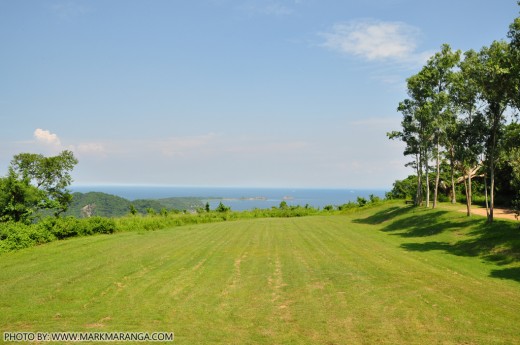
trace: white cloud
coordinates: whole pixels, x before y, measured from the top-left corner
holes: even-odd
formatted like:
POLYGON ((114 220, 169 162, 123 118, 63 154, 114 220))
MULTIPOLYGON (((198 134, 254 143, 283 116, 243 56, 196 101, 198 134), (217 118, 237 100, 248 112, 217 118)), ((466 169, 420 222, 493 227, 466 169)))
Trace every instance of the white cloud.
POLYGON ((354 55, 372 61, 395 61, 409 63, 424 63, 431 53, 427 52, 417 52, 417 42, 421 33, 419 29, 415 27, 402 22, 388 22, 373 20, 356 20, 348 22, 335 24, 329 32, 320 34, 325 40, 322 46, 338 51, 348 55, 354 55))
POLYGON ((57 146, 61 146, 61 142, 57 135, 47 130, 44 130, 39 128, 35 130, 33 135, 37 142, 47 145, 57 146))

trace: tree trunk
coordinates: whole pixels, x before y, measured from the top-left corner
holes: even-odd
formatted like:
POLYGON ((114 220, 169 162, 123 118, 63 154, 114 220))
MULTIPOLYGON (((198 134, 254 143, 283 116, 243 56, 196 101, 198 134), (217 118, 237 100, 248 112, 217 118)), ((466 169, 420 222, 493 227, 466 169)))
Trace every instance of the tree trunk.
POLYGON ((471 214, 472 198, 472 177, 471 172, 468 176, 468 193, 467 198, 468 212, 468 216, 472 215, 471 214))
POLYGON ((420 153, 418 157, 416 157, 417 161, 417 175, 418 181, 417 186, 416 197, 414 201, 414 205, 419 207, 422 203, 422 162, 420 153))
POLYGON ((487 175, 486 173, 484 177, 485 189, 485 198, 486 214, 489 221, 490 215, 489 210, 488 193, 487 175))
POLYGON ((490 191, 490 201, 489 214, 488 219, 489 223, 493 223, 493 219, 494 215, 493 216, 494 206, 494 164, 492 161, 490 168, 490 184, 491 182, 490 191))
POLYGON ((429 175, 428 164, 426 161, 425 165, 426 183, 426 205, 427 209, 429 207, 430 195, 429 179, 429 175))
POLYGON ((456 193, 455 186, 454 169, 455 171, 454 164, 454 150, 453 145, 450 149, 450 156, 451 176, 451 188, 452 192, 451 197, 451 203, 454 204, 456 203, 456 193))
POLYGON ((469 182, 469 177, 470 175, 468 173, 468 180, 466 180, 466 174, 467 173, 463 172, 464 182, 465 191, 466 199, 467 212, 467 216, 469 216, 471 215, 471 211, 470 202, 468 182, 469 182))
POLYGON ((434 193, 434 197, 433 204, 432 208, 436 208, 437 204, 438 193, 438 189, 440 177, 440 147, 438 139, 437 142, 437 146, 436 165, 436 175, 434 193))

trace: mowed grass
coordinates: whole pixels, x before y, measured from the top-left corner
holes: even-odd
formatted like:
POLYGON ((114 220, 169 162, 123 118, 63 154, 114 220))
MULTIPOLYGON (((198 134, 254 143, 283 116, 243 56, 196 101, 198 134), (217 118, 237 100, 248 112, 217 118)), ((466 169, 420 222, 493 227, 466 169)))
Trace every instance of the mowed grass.
POLYGON ((187 226, 150 232, 103 235, 61 241, 0 256, 0 331, 145 331, 173 331, 178 344, 520 344, 520 271, 517 258, 518 225, 510 222, 496 228, 512 232, 504 243, 486 239, 484 219, 480 217, 467 218, 461 213, 444 210, 420 210, 393 203, 349 215, 275 219, 258 219, 187 226))

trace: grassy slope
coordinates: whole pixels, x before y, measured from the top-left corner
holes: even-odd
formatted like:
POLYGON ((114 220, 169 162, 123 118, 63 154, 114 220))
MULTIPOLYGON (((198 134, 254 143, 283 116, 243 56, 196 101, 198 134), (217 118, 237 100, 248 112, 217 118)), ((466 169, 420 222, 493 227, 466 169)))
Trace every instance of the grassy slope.
MULTIPOLYGON (((67 240, 0 256, 0 331, 175 331, 176 343, 187 344, 499 344, 520 344, 520 279, 517 235, 486 238, 481 217, 465 218, 463 213, 409 209, 396 203, 346 216, 323 216, 282 219, 262 219, 197 225, 144 233, 127 233, 67 240)), ((498 224, 497 231, 519 231, 509 223, 498 224)))

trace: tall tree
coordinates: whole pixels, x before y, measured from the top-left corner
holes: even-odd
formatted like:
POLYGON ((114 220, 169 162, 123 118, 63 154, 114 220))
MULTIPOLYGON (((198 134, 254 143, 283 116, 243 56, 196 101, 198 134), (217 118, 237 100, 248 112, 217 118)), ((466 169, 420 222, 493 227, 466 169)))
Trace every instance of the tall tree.
POLYGON ((41 192, 41 199, 38 205, 39 209, 53 209, 56 216, 66 211, 73 197, 67 187, 73 182, 70 173, 78 162, 71 151, 65 150, 56 156, 46 157, 40 154, 22 153, 15 156, 11 162, 12 177, 29 184, 41 192))
POLYGON ((451 142, 453 145, 453 155, 462 174, 465 188, 467 215, 471 216, 472 192, 472 178, 478 171, 480 166, 479 159, 483 152, 484 141, 483 126, 483 119, 482 114, 479 110, 478 92, 478 88, 475 80, 471 78, 471 72, 474 64, 478 63, 477 59, 477 55, 475 51, 469 51, 465 53, 465 57, 459 64, 459 70, 454 72, 449 92, 451 101, 458 115, 452 137, 451 142))
POLYGON ((417 74, 407 79, 408 94, 410 98, 405 100, 399 104, 398 111, 402 112, 404 116, 403 123, 403 132, 388 133, 390 138, 399 138, 407 143, 410 149, 410 138, 414 139, 414 151, 417 156, 418 190, 418 196, 422 188, 421 178, 423 167, 426 179, 426 206, 429 207, 430 194, 429 171, 429 163, 432 152, 436 154, 436 174, 434 196, 434 208, 436 205, 440 173, 440 164, 441 146, 446 142, 448 127, 454 121, 453 112, 450 106, 448 94, 448 86, 451 81, 453 70, 460 58, 460 51, 453 52, 450 46, 446 44, 441 47, 441 51, 435 54, 417 74))
POLYGON ((417 188, 414 200, 414 205, 418 206, 422 204, 423 196, 422 192, 423 160, 424 151, 421 145, 421 135, 423 131, 424 123, 421 123, 416 115, 420 111, 418 101, 411 99, 406 99, 399 103, 398 109, 403 115, 403 119, 401 123, 402 131, 395 131, 387 133, 387 136, 391 139, 400 139, 407 144, 403 153, 406 156, 410 155, 414 157, 414 160, 408 163, 407 166, 413 166, 416 171, 417 179, 417 188))
POLYGON ((486 132, 487 141, 485 150, 487 171, 489 172, 490 190, 490 199, 488 220, 492 223, 493 219, 495 188, 495 167, 498 156, 498 143, 505 120, 505 112, 515 96, 512 94, 513 86, 512 64, 510 50, 510 45, 504 41, 495 41, 488 47, 484 47, 477 53, 470 51, 469 55, 473 56, 473 63, 468 66, 468 73, 477 86, 479 99, 483 102, 485 106, 484 113, 487 127, 486 132))
POLYGON ((437 203, 440 174, 441 146, 447 146, 447 132, 454 122, 454 113, 448 94, 448 88, 452 81, 453 77, 453 69, 460 60, 460 50, 452 51, 448 44, 444 44, 439 52, 429 59, 427 63, 418 74, 423 90, 425 98, 422 102, 425 102, 424 106, 432 113, 429 116, 432 121, 435 158, 436 162, 436 172, 433 203, 434 209, 437 203))
MULTIPOLYGON (((520 17, 517 17, 509 27, 508 37, 510 38, 510 46, 511 68, 511 78, 512 76, 511 90, 512 104, 515 108, 520 110, 520 17)), ((518 1, 518 5, 520 6, 520 1, 518 1)))

